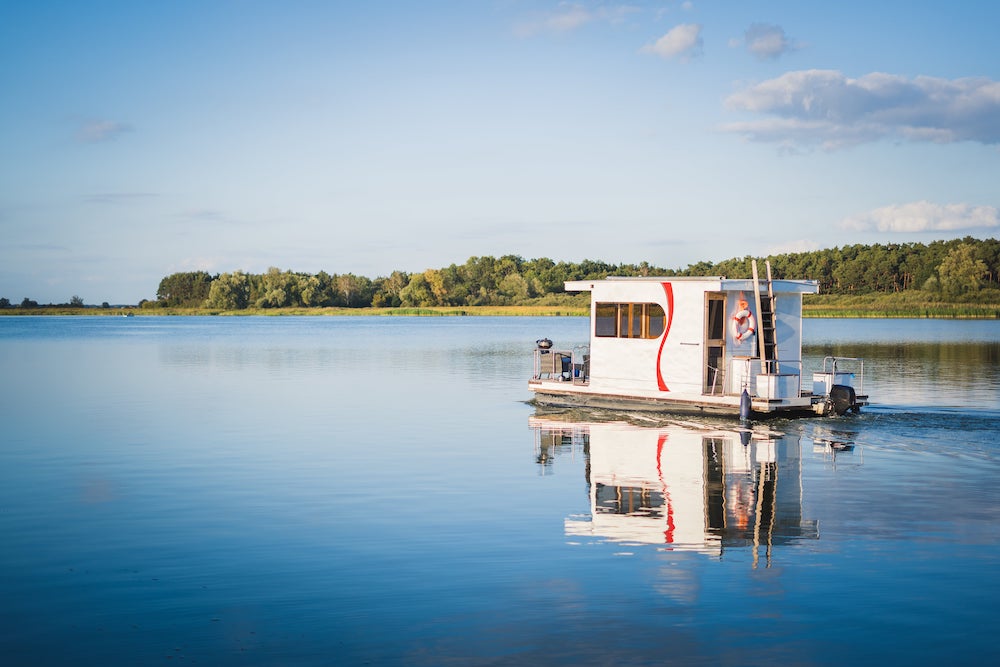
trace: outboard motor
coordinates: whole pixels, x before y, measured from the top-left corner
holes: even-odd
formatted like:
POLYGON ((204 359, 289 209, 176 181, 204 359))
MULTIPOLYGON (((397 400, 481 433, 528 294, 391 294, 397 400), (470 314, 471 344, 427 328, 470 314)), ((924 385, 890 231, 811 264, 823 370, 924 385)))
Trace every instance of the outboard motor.
POLYGON ((551 340, 546 338, 543 338, 536 341, 536 344, 539 350, 546 350, 551 349, 553 344, 551 340))
POLYGON ((829 394, 827 401, 828 411, 833 411, 836 415, 841 416, 856 406, 856 394, 853 387, 846 385, 832 385, 829 394))

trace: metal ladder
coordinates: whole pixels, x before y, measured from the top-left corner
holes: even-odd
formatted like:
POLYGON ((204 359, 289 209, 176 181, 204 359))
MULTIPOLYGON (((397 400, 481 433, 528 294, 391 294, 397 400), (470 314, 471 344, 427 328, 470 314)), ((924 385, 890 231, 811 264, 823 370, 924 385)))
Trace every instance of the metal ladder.
POLYGON ((775 315, 775 297, 773 292, 771 267, 769 260, 765 260, 767 276, 766 284, 767 290, 766 295, 762 295, 756 259, 752 259, 752 267, 755 302, 758 314, 758 322, 757 335, 762 374, 778 374, 779 370, 775 315))

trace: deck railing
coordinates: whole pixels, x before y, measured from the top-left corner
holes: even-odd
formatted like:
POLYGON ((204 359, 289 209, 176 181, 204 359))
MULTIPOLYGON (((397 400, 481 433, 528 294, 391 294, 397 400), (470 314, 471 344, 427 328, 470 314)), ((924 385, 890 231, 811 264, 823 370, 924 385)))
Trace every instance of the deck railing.
MULTIPOLYGON (((744 387, 749 391, 751 395, 756 395, 757 388, 755 384, 757 377, 769 375, 765 373, 753 373, 754 364, 759 363, 759 357, 734 358, 731 362, 734 380, 738 380, 739 386, 739 392, 731 386, 723 388, 723 393, 740 393, 744 387)), ((775 375, 797 377, 795 396, 790 398, 800 398, 803 394, 802 382, 803 366, 802 360, 782 359, 777 362, 783 367, 793 366, 798 370, 791 372, 782 372, 775 375)))
POLYGON ((587 384, 589 380, 589 346, 582 345, 569 350, 545 349, 535 349, 534 354, 534 362, 533 379, 548 379, 562 381, 572 381, 576 384, 587 384))
POLYGON ((851 383, 855 391, 859 396, 864 394, 864 358, 827 356, 824 359, 822 372, 830 376, 834 384, 838 383, 836 380, 838 374, 850 375, 852 379, 856 381, 851 383))

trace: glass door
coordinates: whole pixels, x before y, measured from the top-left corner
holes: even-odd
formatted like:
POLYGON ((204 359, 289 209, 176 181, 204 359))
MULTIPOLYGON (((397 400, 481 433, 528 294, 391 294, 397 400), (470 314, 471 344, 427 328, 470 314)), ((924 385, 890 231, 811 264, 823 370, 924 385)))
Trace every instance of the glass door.
POLYGON ((703 391, 706 394, 720 395, 725 393, 725 295, 721 293, 707 293, 706 297, 705 314, 705 329, 703 391))

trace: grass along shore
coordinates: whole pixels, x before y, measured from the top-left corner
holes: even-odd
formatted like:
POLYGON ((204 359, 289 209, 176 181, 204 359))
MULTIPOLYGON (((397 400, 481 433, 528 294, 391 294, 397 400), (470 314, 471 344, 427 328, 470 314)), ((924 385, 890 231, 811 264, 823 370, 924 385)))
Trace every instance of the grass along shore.
POLYGON ((803 316, 809 318, 919 318, 942 319, 1000 319, 1000 290, 982 290, 974 295, 967 295, 961 300, 947 300, 935 293, 918 290, 903 291, 905 292, 859 295, 804 295, 803 300, 803 316))
POLYGON ((110 309, 95 307, 74 307, 62 305, 42 306, 26 309, 16 307, 0 310, 0 315, 21 316, 100 316, 119 317, 123 315, 148 316, 232 316, 236 317, 257 316, 379 316, 383 317, 418 316, 589 316, 589 306, 566 305, 481 306, 403 307, 394 308, 382 307, 362 307, 358 308, 330 307, 252 308, 236 310, 222 310, 210 308, 175 307, 130 307, 110 309))
MULTIPOLYGON (((589 305, 571 301, 573 295, 567 295, 565 302, 559 303, 548 297, 545 304, 509 306, 444 306, 440 307, 358 308, 330 307, 304 308, 252 308, 237 310, 181 307, 163 308, 151 303, 142 307, 73 307, 64 305, 27 308, 15 307, 0 309, 0 315, 117 316, 132 314, 139 316, 506 316, 589 316, 589 305)), ((858 295, 804 295, 803 300, 803 316, 807 318, 921 318, 944 319, 1000 319, 1000 290, 983 290, 964 301, 948 301, 933 293, 914 290, 898 293, 858 295)))

